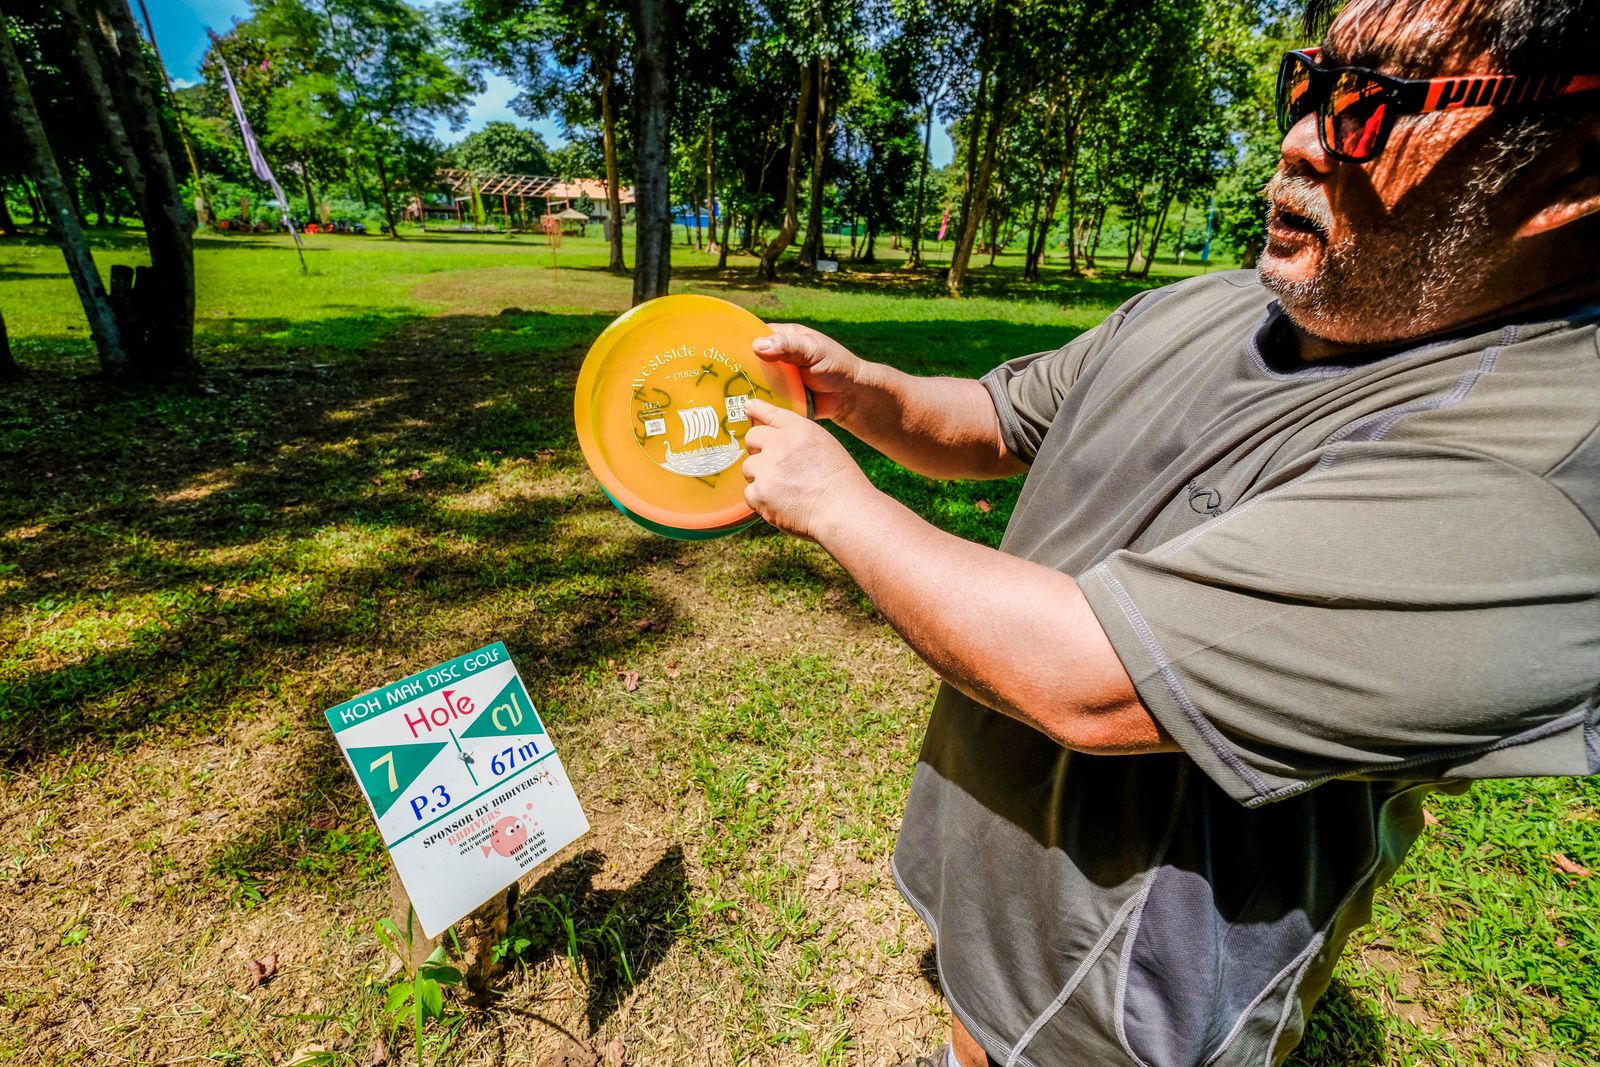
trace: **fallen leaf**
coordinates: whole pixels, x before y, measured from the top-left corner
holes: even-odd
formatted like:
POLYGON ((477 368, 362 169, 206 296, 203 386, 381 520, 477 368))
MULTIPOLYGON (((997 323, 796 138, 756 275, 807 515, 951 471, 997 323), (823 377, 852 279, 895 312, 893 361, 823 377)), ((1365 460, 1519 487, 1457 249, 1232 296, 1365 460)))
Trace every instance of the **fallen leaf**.
POLYGON ((1435 827, 1440 825, 1440 820, 1431 812, 1424 809, 1423 814, 1423 820, 1425 825, 1431 827, 1435 827))
POLYGON ((1564 873, 1579 877, 1589 877, 1593 874, 1591 870, 1573 861, 1562 853, 1557 852, 1552 855, 1552 859, 1556 867, 1564 873))
POLYGON ((50 580, 59 577, 58 572, 52 571, 47 571, 42 573, 38 577, 42 580, 50 580))
POLYGON ((606 1047, 604 1054, 604 1060, 608 1067, 622 1067, 626 1059, 626 1045, 620 1037, 612 1040, 606 1047))
POLYGON ((389 1062, 389 1055, 385 1041, 381 1036, 376 1036, 371 1043, 368 1060, 368 1067, 386 1067, 389 1062))
POLYGON ((753 796, 761 789, 761 782, 757 779, 751 779, 746 783, 745 790, 746 794, 753 796))
POLYGON ((277 968, 277 953, 270 953, 260 958, 250 961, 247 968, 249 978, 248 991, 267 983, 275 976, 277 968))
POLYGON ((813 870, 807 879, 807 888, 827 894, 835 893, 840 889, 841 880, 839 872, 833 868, 813 870))
POLYGON ((992 511, 992 506, 986 499, 978 499, 975 504, 976 509, 982 513, 987 514, 992 511))
POLYGON ((589 1044, 569 1043, 563 1048, 540 1061, 539 1067, 599 1067, 600 1057, 589 1044))
POLYGON ((838 589, 830 589, 824 595, 824 600, 827 604, 834 605, 842 601, 843 597, 843 592, 838 589))
POLYGON ((666 665, 665 672, 669 678, 676 679, 681 674, 675 663, 670 663, 666 665))
POLYGON ((335 1040, 329 1048, 333 1051, 342 1051, 351 1047, 354 1041, 354 1036, 349 1033, 345 1033, 335 1040))
POLYGON ((308 821, 309 828, 325 832, 333 829, 337 824, 336 818, 331 812, 321 812, 308 821))
POLYGON ((378 486, 382 486, 382 479, 381 475, 375 475, 371 480, 371 484, 378 486))
POLYGON ((295 1048, 284 1061, 285 1067, 296 1067, 296 1065, 309 1065, 323 1062, 330 1050, 325 1046, 319 1043, 311 1043, 295 1048))
POLYGON ((632 670, 620 670, 617 675, 621 680, 627 692, 633 692, 638 688, 639 680, 639 672, 632 670))
POLYGON ((423 479, 424 475, 420 469, 411 469, 406 476, 408 481, 414 483, 423 479))
POLYGON ((642 633, 657 629, 658 625, 654 619, 640 619, 634 621, 633 625, 636 630, 642 633))

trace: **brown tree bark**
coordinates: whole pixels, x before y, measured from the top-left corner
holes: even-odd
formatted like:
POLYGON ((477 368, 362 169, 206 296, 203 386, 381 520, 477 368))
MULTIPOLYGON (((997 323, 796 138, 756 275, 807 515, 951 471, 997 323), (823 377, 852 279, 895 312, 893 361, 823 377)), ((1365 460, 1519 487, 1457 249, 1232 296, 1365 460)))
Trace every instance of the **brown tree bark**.
POLYGON ((916 268, 922 266, 921 253, 921 240, 924 227, 925 189, 927 172, 931 153, 931 133, 934 115, 934 106, 931 101, 926 108, 924 151, 919 162, 919 171, 912 230, 912 240, 907 263, 908 267, 916 268))
POLYGON ((714 117, 708 120, 706 136, 706 180, 708 220, 708 240, 714 245, 717 241, 718 215, 715 191, 714 138, 714 117))
POLYGON ((195 289, 192 238, 194 224, 185 205, 182 190, 167 150, 155 93, 149 82, 143 42, 126 0, 91 0, 99 25, 106 80, 112 98, 103 105, 115 108, 145 181, 139 204, 151 260, 149 279, 137 291, 137 341, 124 337, 140 377, 160 378, 197 369, 193 346, 195 289))
POLYGON ((7 236, 15 236, 18 231, 6 200, 7 190, 6 183, 0 180, 0 235, 7 236))
POLYGON ((634 305, 668 294, 671 274, 671 198, 670 194, 672 74, 672 40, 674 28, 669 0, 632 0, 631 9, 634 33, 634 71, 636 186, 636 234, 633 300, 634 305))
POLYGON ((379 181, 381 206, 388 228, 388 236, 397 240, 402 239, 398 231, 397 222, 393 207, 389 182, 382 154, 378 151, 375 155, 375 167, 379 181))
POLYGON ((827 148, 830 137, 827 112, 831 64, 825 56, 817 60, 816 91, 816 117, 814 125, 814 148, 808 195, 808 213, 805 238, 799 256, 800 266, 813 268, 822 251, 822 194, 827 148))
POLYGON ((28 85, 13 47, 5 14, 0 11, 0 97, 5 103, 13 127, 18 133, 23 161, 51 218, 53 228, 82 303, 103 371, 112 378, 126 377, 129 369, 129 360, 122 335, 66 189, 65 183, 46 137, 28 85))
POLYGON ((982 160, 976 174, 971 200, 971 207, 960 231, 952 255, 952 262, 946 288, 952 296, 960 296, 976 240, 986 216, 992 192, 993 176, 1002 124, 1003 88, 998 82, 989 105, 982 160))
POLYGON ((762 253, 761 274, 768 279, 776 279, 776 264, 783 251, 788 247, 799 227, 798 202, 799 161, 803 150, 803 136, 813 88, 811 65, 807 63, 801 66, 801 76, 792 131, 785 195, 785 214, 779 232, 762 253))
POLYGON ((730 210, 724 213, 722 228, 722 235, 718 258, 718 269, 726 269, 733 221, 733 214, 730 210))
POLYGON ((624 260, 622 238, 623 210, 621 200, 620 172, 617 151, 615 95, 616 57, 614 51, 608 63, 603 66, 602 76, 601 107, 603 131, 603 150, 606 179, 610 257, 608 269, 615 273, 626 273, 628 269, 624 260))
POLYGON ((21 372, 14 360, 10 346, 8 334, 3 314, 0 311, 0 378, 13 378, 19 376, 21 372))

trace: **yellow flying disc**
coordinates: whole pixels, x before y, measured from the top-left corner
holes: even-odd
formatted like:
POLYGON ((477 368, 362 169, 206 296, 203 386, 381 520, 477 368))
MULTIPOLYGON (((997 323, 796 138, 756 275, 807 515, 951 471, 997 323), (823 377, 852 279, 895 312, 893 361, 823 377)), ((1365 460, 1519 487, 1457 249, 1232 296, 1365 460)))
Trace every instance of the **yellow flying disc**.
POLYGON ((668 536, 699 539, 739 530, 757 518, 744 501, 744 437, 752 426, 745 406, 754 396, 807 415, 807 395, 795 367, 761 360, 751 350, 752 341, 773 331, 755 315, 737 305, 709 296, 684 294, 659 298, 635 307, 608 326, 588 352, 578 378, 575 399, 576 432, 586 461, 616 507, 643 526, 668 536))

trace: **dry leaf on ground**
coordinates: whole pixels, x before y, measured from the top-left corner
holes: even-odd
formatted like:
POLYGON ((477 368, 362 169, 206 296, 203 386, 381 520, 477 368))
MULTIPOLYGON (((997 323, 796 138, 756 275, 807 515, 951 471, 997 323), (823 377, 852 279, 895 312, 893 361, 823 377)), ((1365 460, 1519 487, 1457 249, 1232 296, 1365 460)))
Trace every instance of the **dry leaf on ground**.
POLYGON ((975 506, 981 513, 987 514, 993 511, 992 505, 986 499, 980 499, 976 501, 975 506))
POLYGON ((604 1060, 607 1067, 622 1067, 626 1059, 626 1046, 621 1038, 614 1038, 606 1047, 604 1054, 604 1060))
POLYGON ((560 1050, 541 1061, 538 1067, 599 1067, 600 1057, 589 1044, 569 1043, 560 1050))
POLYGON ((247 991, 265 984, 275 976, 277 968, 277 953, 270 953, 262 957, 250 961, 247 967, 249 979, 247 991))
POLYGON ((629 692, 633 692, 638 688, 639 678, 639 672, 632 670, 620 670, 617 675, 623 683, 625 690, 629 692))
POLYGON ((370 1047, 368 1062, 368 1067, 386 1067, 389 1063, 389 1055, 385 1041, 381 1036, 375 1036, 370 1047))
POLYGON ((1594 873, 1588 868, 1571 860, 1565 854, 1557 852, 1552 855, 1552 859, 1556 867, 1564 873, 1579 877, 1589 877, 1594 873))
POLYGON ((1425 825, 1431 827, 1435 827, 1440 825, 1440 820, 1430 811, 1423 809, 1423 820, 1425 825))

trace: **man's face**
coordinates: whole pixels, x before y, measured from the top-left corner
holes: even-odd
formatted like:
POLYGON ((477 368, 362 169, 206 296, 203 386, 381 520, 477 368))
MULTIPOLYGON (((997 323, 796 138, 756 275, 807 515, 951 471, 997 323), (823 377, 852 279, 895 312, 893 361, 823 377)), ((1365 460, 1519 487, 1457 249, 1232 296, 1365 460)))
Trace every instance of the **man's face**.
MULTIPOLYGON (((1490 108, 1398 117, 1383 153, 1367 164, 1341 163, 1326 154, 1317 139, 1315 115, 1305 116, 1285 135, 1278 170, 1264 192, 1269 200, 1268 242, 1257 266, 1263 283, 1276 294, 1289 318, 1305 332, 1337 344, 1376 345, 1437 333, 1496 307, 1496 279, 1513 231, 1491 146, 1501 126, 1490 108)), ((1462 52, 1445 17, 1406 18, 1406 5, 1357 0, 1345 9, 1329 32, 1320 61, 1329 66, 1362 66, 1407 78, 1495 72, 1486 54, 1462 52)))

